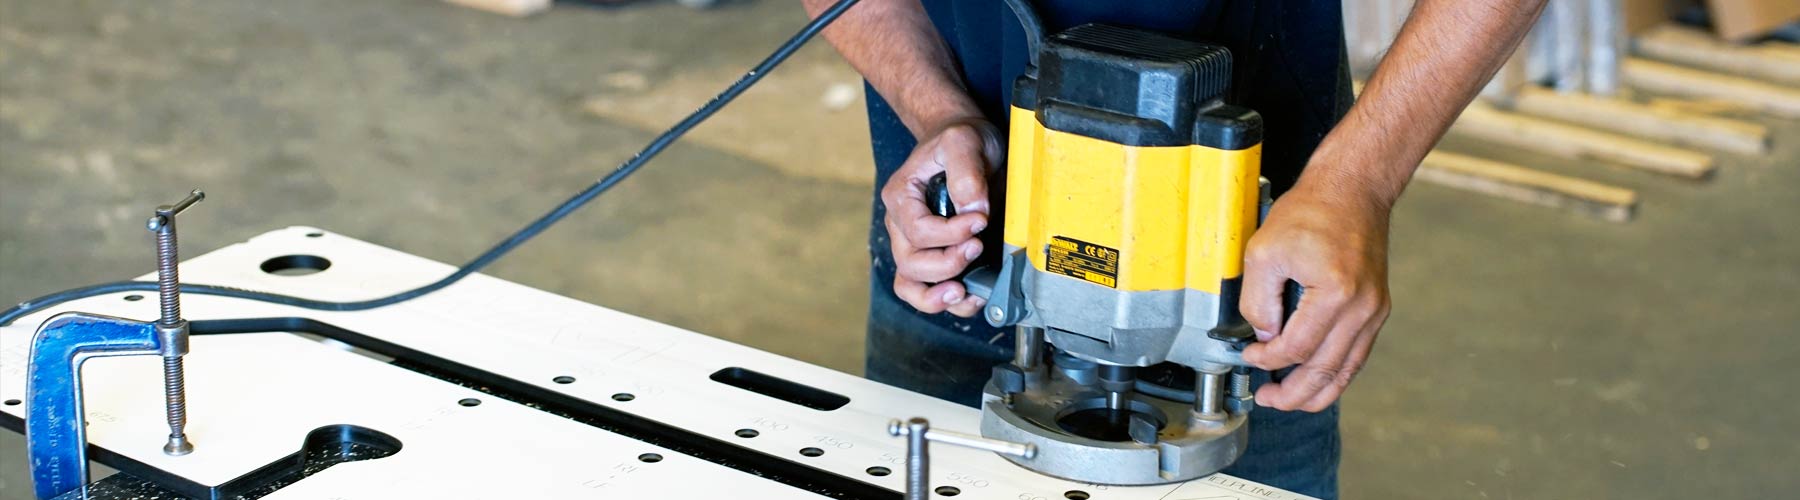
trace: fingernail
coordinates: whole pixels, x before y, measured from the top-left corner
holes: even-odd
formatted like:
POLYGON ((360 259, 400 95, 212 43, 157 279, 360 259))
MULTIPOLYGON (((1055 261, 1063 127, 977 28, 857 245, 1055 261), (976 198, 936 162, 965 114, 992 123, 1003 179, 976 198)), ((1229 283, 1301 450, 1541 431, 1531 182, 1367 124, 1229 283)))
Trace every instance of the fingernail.
POLYGON ((965 298, 962 294, 952 290, 953 291, 948 291, 943 294, 943 301, 947 304, 958 304, 965 298))
POLYGON ((971 225, 971 233, 978 233, 985 229, 987 225, 986 221, 981 221, 979 220, 971 225))
POLYGON ((1263 342, 1267 342, 1275 338, 1275 334, 1259 329, 1253 331, 1255 335, 1258 340, 1263 342))
POLYGON ((972 260, 976 259, 980 253, 980 249, 978 244, 972 242, 970 243, 964 244, 964 253, 967 259, 972 260))

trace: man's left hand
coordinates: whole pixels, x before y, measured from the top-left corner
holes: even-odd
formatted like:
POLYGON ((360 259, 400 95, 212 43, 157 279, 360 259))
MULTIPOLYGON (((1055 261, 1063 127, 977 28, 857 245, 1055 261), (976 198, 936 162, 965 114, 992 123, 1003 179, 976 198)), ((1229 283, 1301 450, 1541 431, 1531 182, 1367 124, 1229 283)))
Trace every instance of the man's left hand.
POLYGON ((1306 179, 1277 201, 1264 223, 1247 244, 1241 312, 1255 330, 1259 341, 1244 350, 1244 360, 1262 369, 1276 370, 1298 365, 1284 380, 1263 385, 1254 396, 1259 404, 1283 410, 1323 411, 1338 399, 1367 360, 1379 331, 1388 316, 1390 305, 1387 282, 1387 242, 1390 205, 1352 181, 1332 183, 1325 179, 1306 179), (1293 317, 1283 320, 1282 296, 1287 280, 1294 280, 1306 288, 1293 317))

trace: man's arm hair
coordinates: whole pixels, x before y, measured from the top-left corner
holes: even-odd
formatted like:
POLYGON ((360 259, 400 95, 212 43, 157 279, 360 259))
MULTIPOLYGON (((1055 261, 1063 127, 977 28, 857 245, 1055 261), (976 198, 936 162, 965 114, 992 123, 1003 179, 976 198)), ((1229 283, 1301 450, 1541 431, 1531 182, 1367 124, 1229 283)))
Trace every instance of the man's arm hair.
MULTIPOLYGON (((949 123, 982 118, 979 109, 968 95, 947 45, 935 29, 919 0, 863 0, 843 14, 823 35, 893 108, 907 128, 918 138, 934 133, 949 123)), ((838 0, 802 0, 810 16, 815 16, 838 0)))
POLYGON ((1353 188, 1372 195, 1375 202, 1389 208, 1398 197, 1418 164, 1485 84, 1507 60, 1545 5, 1545 0, 1418 0, 1386 56, 1382 59, 1356 103, 1342 121, 1321 143, 1301 182, 1314 181, 1341 188, 1353 188))

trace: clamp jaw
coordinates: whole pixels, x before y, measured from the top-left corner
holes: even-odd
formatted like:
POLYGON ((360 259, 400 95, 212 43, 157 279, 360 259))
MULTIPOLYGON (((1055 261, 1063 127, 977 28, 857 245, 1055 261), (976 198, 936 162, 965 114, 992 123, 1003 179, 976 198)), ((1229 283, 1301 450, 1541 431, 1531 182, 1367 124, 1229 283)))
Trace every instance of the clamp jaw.
POLYGON ((190 454, 194 447, 185 434, 186 415, 185 386, 182 358, 188 351, 189 325, 180 315, 175 226, 175 216, 205 196, 196 190, 179 203, 158 207, 146 226, 156 235, 161 317, 154 323, 78 312, 59 313, 42 324, 33 336, 28 372, 25 432, 35 495, 41 499, 55 498, 77 490, 84 499, 89 475, 80 368, 86 360, 97 357, 151 355, 164 357, 165 393, 171 433, 163 452, 173 456, 190 454))

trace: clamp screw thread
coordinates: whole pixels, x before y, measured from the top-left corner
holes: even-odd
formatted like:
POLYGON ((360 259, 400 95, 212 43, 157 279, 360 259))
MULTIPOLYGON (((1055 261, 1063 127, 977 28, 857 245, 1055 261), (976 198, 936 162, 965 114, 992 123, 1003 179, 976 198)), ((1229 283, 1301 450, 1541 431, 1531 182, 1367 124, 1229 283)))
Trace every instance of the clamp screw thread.
MULTIPOLYGON (((161 315, 157 323, 162 327, 178 328, 179 342, 185 345, 187 332, 181 313, 178 267, 179 261, 176 228, 176 215, 205 198, 203 191, 195 190, 175 204, 157 207, 154 214, 147 222, 146 227, 155 234, 157 257, 157 281, 161 315)), ((186 409, 184 363, 180 352, 185 352, 184 348, 171 355, 167 350, 164 356, 164 385, 167 419, 170 429, 169 441, 164 448, 165 453, 172 456, 181 456, 192 452, 193 447, 185 435, 186 409)), ((165 338, 164 343, 175 340, 165 338)))
POLYGON ((157 255, 157 279, 161 316, 158 322, 166 326, 173 325, 181 319, 181 309, 179 299, 178 255, 176 237, 172 217, 155 232, 157 255))
POLYGON ((164 447, 165 453, 174 456, 186 455, 192 451, 192 445, 185 436, 186 413, 184 367, 183 357, 164 357, 165 398, 167 406, 167 419, 171 430, 168 443, 164 447))

